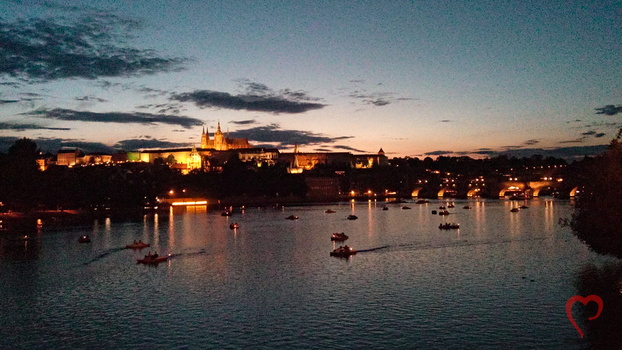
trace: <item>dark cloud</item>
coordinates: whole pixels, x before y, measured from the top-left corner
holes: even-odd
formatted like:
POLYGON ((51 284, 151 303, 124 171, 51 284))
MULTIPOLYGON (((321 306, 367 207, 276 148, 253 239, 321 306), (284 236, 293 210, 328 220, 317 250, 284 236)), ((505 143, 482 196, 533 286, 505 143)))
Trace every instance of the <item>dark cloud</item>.
POLYGON ((5 104, 17 103, 21 101, 19 100, 0 100, 0 105, 5 104))
POLYGON ((366 153, 366 151, 354 148, 349 146, 341 145, 334 145, 336 146, 331 146, 335 149, 341 149, 350 151, 355 152, 362 153, 366 153))
POLYGON ((252 120, 245 120, 235 121, 231 121, 230 123, 238 125, 246 125, 255 124, 258 122, 254 119, 250 119, 252 120))
POLYGON ((534 145, 540 142, 539 140, 531 139, 526 141, 525 140, 524 145, 528 145, 529 146, 534 145))
POLYGON ((75 97, 75 100, 79 101, 92 102, 108 102, 108 100, 101 98, 100 98, 93 96, 83 96, 79 97, 75 97))
POLYGON ((593 136, 596 138, 600 138, 605 136, 607 134, 603 133, 598 133, 593 136))
POLYGON ((618 106, 612 105, 606 105, 606 106, 599 108, 594 109, 597 111, 596 114, 604 114, 610 116, 612 116, 622 112, 622 105, 616 105, 618 106))
POLYGON ((453 151, 448 151, 438 150, 436 151, 435 151, 424 153, 424 155, 429 156, 435 156, 446 155, 450 155, 454 153, 453 151))
POLYGON ((203 121, 195 118, 179 116, 143 113, 138 112, 132 113, 111 112, 105 113, 100 113, 84 111, 78 111, 66 109, 58 109, 41 109, 30 112, 22 113, 28 116, 59 120, 112 123, 128 123, 151 124, 161 123, 165 124, 178 125, 186 128, 203 125, 203 121))
POLYGON ((493 156, 498 154, 498 152, 490 149, 480 149, 470 153, 481 155, 493 156))
POLYGON ((444 123, 448 123, 453 121, 451 120, 443 119, 445 120, 441 120, 438 122, 444 123))
POLYGON ((106 12, 100 12, 80 15, 69 20, 64 18, 19 20, 14 22, 0 21, 0 77, 17 79, 31 83, 70 78, 95 79, 101 77, 125 77, 146 75, 170 71, 179 70, 185 59, 172 57, 164 57, 152 50, 133 48, 126 44, 131 38, 130 33, 141 28, 141 24, 134 20, 122 18, 106 12))
POLYGON ((27 130, 55 130, 59 131, 72 130, 69 128, 46 127, 41 125, 31 124, 9 123, 4 123, 0 122, 0 130, 12 130, 20 132, 27 130))
POLYGON ((578 143, 581 143, 585 141, 586 137, 584 136, 573 140, 566 140, 558 142, 560 144, 578 143))
MULTIPOLYGON (((192 102, 197 106, 203 108, 210 107, 237 110, 246 110, 251 111, 294 114, 306 112, 310 110, 320 109, 326 106, 325 104, 301 101, 301 96, 294 92, 284 93, 277 95, 270 94, 268 95, 250 94, 232 95, 228 93, 208 90, 198 90, 188 93, 174 94, 170 99, 182 102, 192 102)), ((260 86, 253 86, 254 93, 265 92, 260 86)))
POLYGON ((317 152, 331 152, 331 150, 326 148, 315 148, 314 151, 317 152))
POLYGON ((359 100, 363 103, 369 105, 380 106, 384 106, 388 105, 397 101, 402 101, 413 100, 413 98, 395 97, 395 93, 389 92, 376 92, 370 93, 365 90, 355 90, 348 95, 348 97, 353 98, 359 100))
POLYGON ((171 148, 190 147, 189 143, 179 143, 173 142, 163 141, 156 139, 150 139, 139 138, 135 139, 130 139, 118 141, 113 147, 129 151, 134 150, 144 149, 161 148, 171 148))
POLYGON ((307 131, 297 130, 282 130, 278 124, 272 124, 270 125, 257 127, 231 132, 231 137, 238 138, 246 138, 253 142, 266 142, 277 143, 279 147, 297 145, 318 145, 337 142, 335 141, 353 138, 353 136, 349 136, 331 137, 307 131))
POLYGON ((596 131, 590 130, 591 131, 584 132, 580 135, 584 135, 588 136, 596 134, 596 131))
MULTIPOLYGON (((79 148, 86 153, 98 152, 109 153, 116 152, 113 148, 105 144, 94 142, 86 142, 72 139, 50 138, 31 138, 32 141, 36 143, 38 148, 43 152, 47 152, 55 154, 59 150, 64 147, 79 148)), ((10 147, 18 138, 16 137, 0 137, 0 152, 6 153, 10 147)))

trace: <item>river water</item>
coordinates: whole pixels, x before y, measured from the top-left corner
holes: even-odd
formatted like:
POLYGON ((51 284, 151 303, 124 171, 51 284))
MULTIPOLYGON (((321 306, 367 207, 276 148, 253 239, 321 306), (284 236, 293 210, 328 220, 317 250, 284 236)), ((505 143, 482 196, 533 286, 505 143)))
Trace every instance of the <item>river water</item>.
POLYGON ((74 227, 48 228, 44 222, 34 241, 8 244, 5 239, 0 257, 0 349, 321 349, 502 349, 583 349, 598 344, 599 339, 592 337, 580 302, 574 306, 574 315, 588 335, 582 339, 565 314, 566 300, 577 293, 586 269, 596 269, 616 261, 593 253, 574 237, 569 228, 558 225, 559 218, 570 217, 572 207, 569 201, 540 198, 527 202, 529 208, 513 214, 510 209, 518 203, 506 200, 457 201, 449 216, 432 215, 431 211, 448 202, 440 199, 427 204, 406 203, 410 210, 382 202, 359 202, 278 208, 237 208, 230 218, 202 207, 189 207, 128 222, 105 218, 74 227), (351 237, 346 243, 361 252, 347 259, 328 256, 336 244, 330 241, 331 232, 344 232, 351 237), (148 251, 175 255, 157 267, 135 264, 148 251), (153 246, 138 252, 123 247, 139 238, 153 246), (460 222, 460 230, 438 230, 441 222, 460 222), (87 233, 93 242, 80 244, 76 238, 87 233), (231 231, 229 223, 238 222, 241 228, 231 231), (346 220, 348 214, 357 214, 359 220, 346 220), (299 220, 285 220, 288 215, 297 215, 299 220))

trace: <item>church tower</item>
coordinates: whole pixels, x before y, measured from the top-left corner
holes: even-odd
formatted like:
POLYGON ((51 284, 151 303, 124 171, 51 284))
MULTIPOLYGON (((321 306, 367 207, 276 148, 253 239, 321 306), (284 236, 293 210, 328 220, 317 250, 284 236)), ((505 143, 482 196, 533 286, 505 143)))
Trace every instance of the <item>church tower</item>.
POLYGON ((214 137, 214 148, 217 150, 228 150, 227 140, 226 142, 225 136, 221 130, 220 122, 218 121, 217 131, 215 132, 214 137))
POLYGON ((209 135, 207 131, 206 133, 205 127, 203 127, 203 131, 201 137, 201 145, 200 147, 204 149, 207 148, 209 148, 208 143, 209 139, 209 135))

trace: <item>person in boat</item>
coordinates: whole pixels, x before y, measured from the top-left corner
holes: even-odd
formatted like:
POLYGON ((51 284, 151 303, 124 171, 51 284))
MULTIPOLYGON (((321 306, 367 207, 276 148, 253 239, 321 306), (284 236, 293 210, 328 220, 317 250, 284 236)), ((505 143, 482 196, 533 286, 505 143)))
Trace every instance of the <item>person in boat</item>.
POLYGON ((133 242, 133 245, 137 245, 138 243, 135 239, 133 242))
POLYGON ((345 251, 349 251, 350 249, 351 248, 347 245, 346 245, 343 247, 345 251))
POLYGON ((157 252, 156 252, 152 255, 151 259, 152 259, 154 260, 158 258, 159 256, 157 252))
POLYGON ((147 255, 146 254, 144 258, 146 259, 148 259, 152 258, 152 255, 150 251, 149 251, 147 255))

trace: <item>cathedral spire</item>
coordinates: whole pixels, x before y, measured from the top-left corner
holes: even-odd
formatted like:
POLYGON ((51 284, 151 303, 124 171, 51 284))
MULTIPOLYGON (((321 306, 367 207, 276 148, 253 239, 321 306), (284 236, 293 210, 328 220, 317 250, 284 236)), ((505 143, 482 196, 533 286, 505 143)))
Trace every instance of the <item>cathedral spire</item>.
POLYGON ((220 121, 218 121, 217 132, 221 133, 221 130, 220 121))

